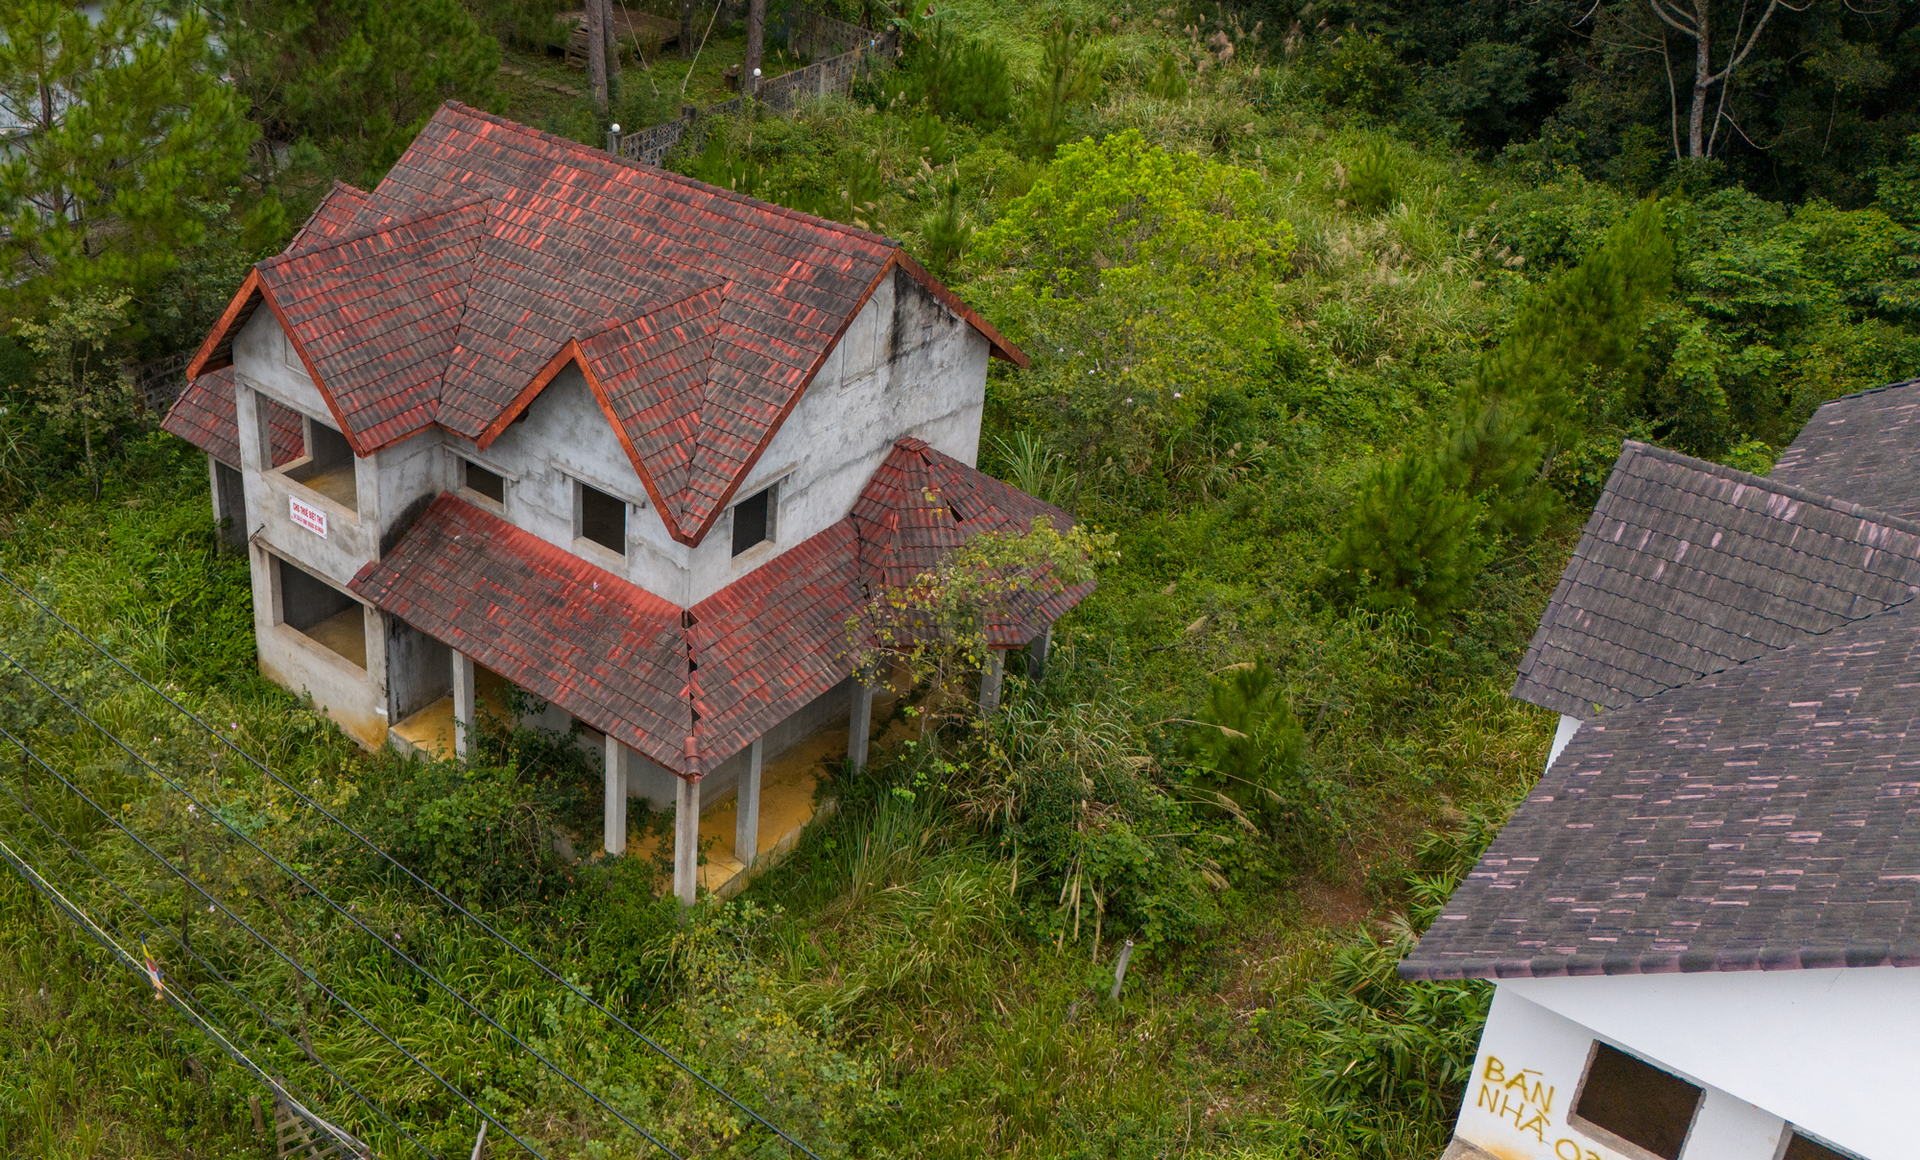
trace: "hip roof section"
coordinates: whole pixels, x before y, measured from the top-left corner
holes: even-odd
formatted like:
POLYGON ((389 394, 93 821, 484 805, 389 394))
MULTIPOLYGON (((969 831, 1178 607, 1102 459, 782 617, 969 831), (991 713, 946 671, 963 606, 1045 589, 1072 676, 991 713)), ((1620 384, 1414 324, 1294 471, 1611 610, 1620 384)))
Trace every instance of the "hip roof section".
POLYGON ((1872 966, 1920 966, 1920 644, 1920 608, 1908 604, 1854 620, 1583 725, 1399 969, 1405 978, 1501 977, 1872 966))
POLYGON ((286 252, 257 266, 190 368, 195 375, 229 365, 234 333, 263 301, 274 311, 355 451, 364 455, 434 424, 486 447, 568 361, 580 365, 673 536, 686 544, 702 539, 883 276, 900 269, 987 338, 994 353, 1024 366, 1024 356, 888 239, 640 165, 450 102, 440 109, 374 192, 337 185, 286 252))
POLYGON ((1848 498, 1909 520, 1920 520, 1920 380, 1912 380, 1832 400, 1819 408, 1779 459, 1769 477, 1778 482, 1848 498))
POLYGON ((1579 719, 1616 709, 1908 601, 1920 590, 1920 523, 1629 440, 1625 446, 1519 667, 1512 696, 1579 719))

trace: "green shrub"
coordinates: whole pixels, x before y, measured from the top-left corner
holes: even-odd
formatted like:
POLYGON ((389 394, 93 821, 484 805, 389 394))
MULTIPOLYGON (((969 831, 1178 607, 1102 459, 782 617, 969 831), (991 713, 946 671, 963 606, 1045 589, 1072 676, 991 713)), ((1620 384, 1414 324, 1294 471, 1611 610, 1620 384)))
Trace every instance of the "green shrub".
POLYGON ((1355 208, 1376 213, 1389 207, 1395 199, 1398 179, 1397 167, 1392 156, 1384 144, 1375 144, 1357 157, 1348 171, 1347 199, 1355 208))
POLYGON ((1153 74, 1144 83, 1145 91, 1150 95, 1163 100, 1177 100, 1188 96, 1189 86, 1179 60, 1171 54, 1161 59, 1153 74))
POLYGON ((935 114, 988 128, 1004 123, 1012 113, 1013 87, 1006 57, 995 45, 963 36, 938 19, 932 23, 924 37, 914 43, 905 62, 905 87, 901 89, 910 103, 924 102, 935 114))
POLYGON ((1360 607, 1375 611, 1408 610, 1424 622, 1439 619, 1465 603, 1489 551, 1480 530, 1486 507, 1460 489, 1449 484, 1431 454, 1422 449, 1397 456, 1380 465, 1362 486, 1343 535, 1336 541, 1328 558, 1333 586, 1360 607))
POLYGON ((1386 112, 1397 100, 1404 84, 1405 70, 1391 49, 1376 37, 1349 30, 1340 40, 1334 51, 1324 56, 1314 74, 1320 95, 1329 103, 1376 115, 1386 112))

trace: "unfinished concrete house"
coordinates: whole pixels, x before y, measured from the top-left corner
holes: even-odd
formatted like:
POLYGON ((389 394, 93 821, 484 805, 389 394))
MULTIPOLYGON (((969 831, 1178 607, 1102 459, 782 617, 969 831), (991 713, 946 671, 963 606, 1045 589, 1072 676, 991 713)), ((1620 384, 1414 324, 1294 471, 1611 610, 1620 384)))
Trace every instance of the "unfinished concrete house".
MULTIPOLYGON (((915 575, 972 535, 1069 522, 1062 513, 975 469, 988 358, 1026 359, 892 241, 623 160, 456 104, 446 105, 372 193, 337 185, 285 252, 257 265, 201 348, 166 427, 208 452, 215 511, 250 554, 260 668, 274 681, 307 694, 360 742, 467 751, 477 697, 514 687, 538 698, 544 725, 580 729, 605 754, 605 850, 626 849, 628 796, 675 809, 675 892, 694 898, 701 809, 724 803, 737 816, 730 840, 709 841, 713 862, 748 868, 772 839, 759 820, 763 770, 784 753, 832 728, 856 763, 865 759, 873 690, 855 678, 847 622, 882 585, 915 575)), ((992 629, 991 686, 1005 650, 1030 648, 1041 663, 1051 623, 1086 591, 1035 593, 992 629)))

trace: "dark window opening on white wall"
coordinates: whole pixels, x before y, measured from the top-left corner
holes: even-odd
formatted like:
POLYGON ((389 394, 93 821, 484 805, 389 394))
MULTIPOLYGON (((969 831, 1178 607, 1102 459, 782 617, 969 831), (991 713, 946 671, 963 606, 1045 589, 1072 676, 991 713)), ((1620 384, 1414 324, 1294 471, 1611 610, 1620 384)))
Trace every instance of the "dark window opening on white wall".
POLYGON ((1678 1160, 1702 1098, 1701 1088, 1664 1070, 1605 1044, 1597 1043, 1572 1108, 1574 1117, 1664 1160, 1678 1160))
POLYGON ((362 606, 345 593, 284 560, 275 557, 279 584, 281 621, 323 647, 364 669, 367 656, 365 622, 362 606))
POLYGON ((774 535, 774 501, 777 485, 771 486, 736 504, 733 509, 732 554, 736 556, 761 543, 771 540, 774 535))
POLYGON ((626 547, 626 502, 621 499, 582 483, 579 487, 579 536, 623 555, 626 547))
POLYGON ((1841 1151, 1794 1131, 1790 1133, 1787 1145, 1779 1160, 1859 1160, 1853 1154, 1841 1151))
POLYGON ((463 481, 466 488, 499 504, 504 504, 505 480, 502 476, 470 461, 463 461, 464 467, 463 481))

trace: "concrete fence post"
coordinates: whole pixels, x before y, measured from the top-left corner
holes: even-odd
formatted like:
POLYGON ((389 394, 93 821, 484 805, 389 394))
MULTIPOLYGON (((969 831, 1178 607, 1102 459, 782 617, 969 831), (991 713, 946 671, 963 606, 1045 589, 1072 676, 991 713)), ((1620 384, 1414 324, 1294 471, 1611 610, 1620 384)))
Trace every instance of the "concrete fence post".
POLYGON ((758 852, 757 844, 764 748, 764 738, 756 738, 749 748, 747 768, 743 771, 737 792, 737 813, 735 843, 735 859, 746 868, 750 868, 758 852))
POLYGON ((624 855, 627 839, 627 794, 625 745, 610 734, 604 737, 605 749, 603 836, 603 850, 610 856, 624 855))
POLYGON ((475 667, 472 659, 458 650, 452 650, 452 695, 454 703, 454 748, 456 757, 461 760, 469 759, 472 747, 472 735, 475 727, 476 701, 475 667))
POLYGON ((690 906, 696 901, 698 880, 700 789, 698 780, 677 776, 676 814, 675 818, 673 891, 683 903, 690 906))
POLYGON ((619 156, 621 152, 622 133, 620 124, 616 122, 610 125, 607 135, 607 151, 614 156, 619 156))

